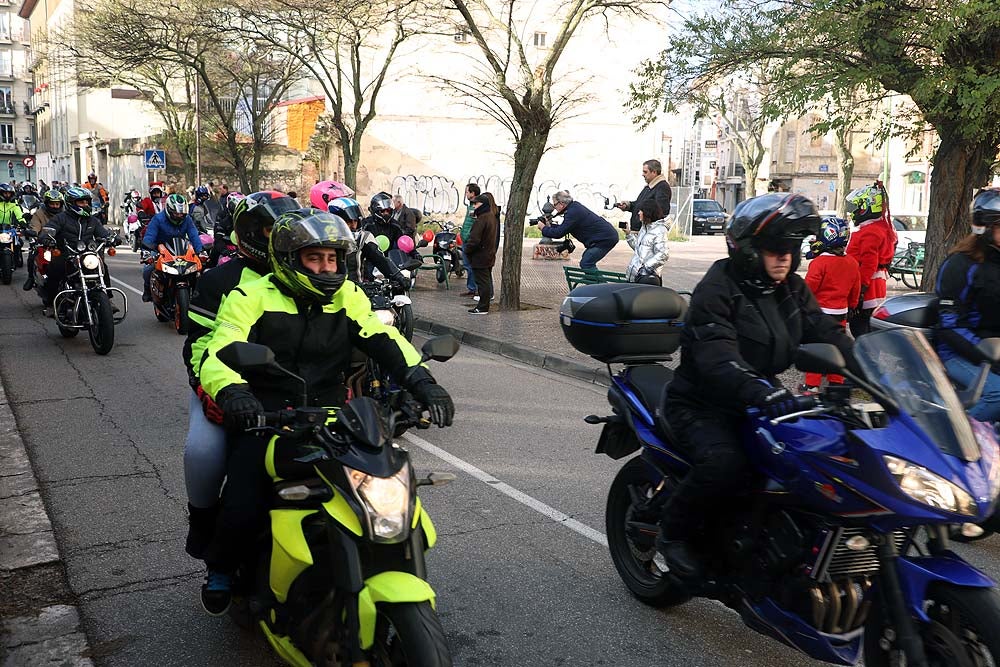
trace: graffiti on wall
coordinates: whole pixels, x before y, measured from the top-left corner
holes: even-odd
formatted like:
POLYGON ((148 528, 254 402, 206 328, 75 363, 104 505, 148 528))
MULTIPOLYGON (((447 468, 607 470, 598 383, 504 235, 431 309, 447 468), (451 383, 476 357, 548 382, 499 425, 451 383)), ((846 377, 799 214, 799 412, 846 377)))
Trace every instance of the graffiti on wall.
MULTIPOLYGON (((457 182, 442 176, 399 175, 393 178, 389 190, 390 194, 402 196, 406 205, 433 214, 454 214, 464 205, 465 183, 476 183, 483 192, 491 192, 502 207, 508 201, 512 179, 498 175, 475 175, 457 182)), ((623 199, 620 185, 589 182, 575 183, 560 181, 544 180, 534 184, 529 201, 529 215, 536 215, 554 192, 567 189, 575 199, 594 211, 600 211, 623 199)))

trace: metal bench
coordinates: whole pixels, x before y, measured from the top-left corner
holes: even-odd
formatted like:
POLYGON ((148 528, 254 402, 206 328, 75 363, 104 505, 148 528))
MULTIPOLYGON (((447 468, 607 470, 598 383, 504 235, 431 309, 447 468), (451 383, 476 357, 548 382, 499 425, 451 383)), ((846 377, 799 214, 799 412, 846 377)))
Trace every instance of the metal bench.
POLYGON ((569 290, 573 290, 577 286, 582 285, 612 283, 625 283, 629 282, 624 273, 600 270, 599 269, 587 270, 576 267, 564 266, 563 269, 569 290))

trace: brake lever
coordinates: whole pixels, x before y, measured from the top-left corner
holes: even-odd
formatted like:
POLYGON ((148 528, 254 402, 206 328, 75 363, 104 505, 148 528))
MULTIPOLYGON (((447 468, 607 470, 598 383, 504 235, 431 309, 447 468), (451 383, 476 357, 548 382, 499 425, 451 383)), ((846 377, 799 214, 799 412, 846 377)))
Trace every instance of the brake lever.
POLYGON ((791 413, 769 420, 770 425, 774 426, 786 421, 794 420, 800 417, 828 412, 830 408, 826 406, 821 406, 805 410, 791 413))

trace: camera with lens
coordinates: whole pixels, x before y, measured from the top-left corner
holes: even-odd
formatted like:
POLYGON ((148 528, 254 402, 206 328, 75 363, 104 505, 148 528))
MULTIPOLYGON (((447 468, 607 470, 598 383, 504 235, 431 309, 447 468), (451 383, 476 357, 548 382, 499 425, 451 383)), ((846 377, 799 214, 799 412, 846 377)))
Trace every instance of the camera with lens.
POLYGON ((541 222, 550 223, 554 217, 554 207, 550 202, 546 202, 542 207, 542 215, 528 220, 529 226, 534 226, 541 222))

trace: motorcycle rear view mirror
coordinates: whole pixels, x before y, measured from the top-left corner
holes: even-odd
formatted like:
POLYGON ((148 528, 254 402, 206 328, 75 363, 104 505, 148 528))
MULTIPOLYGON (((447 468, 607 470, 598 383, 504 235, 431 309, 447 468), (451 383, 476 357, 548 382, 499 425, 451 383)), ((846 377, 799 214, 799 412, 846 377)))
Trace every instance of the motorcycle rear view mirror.
POLYGON ((264 370, 277 366, 273 352, 268 346, 245 342, 233 342, 223 348, 217 353, 217 357, 226 365, 238 371, 249 370, 264 370))
POLYGON ((964 389, 957 392, 964 408, 969 409, 976 405, 979 401, 992 368, 992 364, 1000 363, 1000 338, 994 338, 982 339, 976 348, 984 355, 986 360, 981 365, 979 373, 973 382, 964 389))
POLYGON ((841 352, 836 346, 826 343, 810 343, 800 345, 796 353, 795 362, 796 367, 799 371, 826 374, 842 374, 847 365, 841 352))
POLYGON ((431 359, 441 362, 447 361, 457 354, 460 347, 459 343, 451 334, 445 334, 427 340, 421 348, 422 356, 425 361, 431 359))

